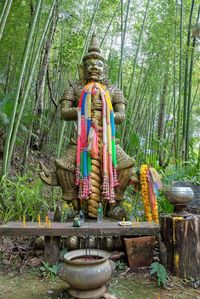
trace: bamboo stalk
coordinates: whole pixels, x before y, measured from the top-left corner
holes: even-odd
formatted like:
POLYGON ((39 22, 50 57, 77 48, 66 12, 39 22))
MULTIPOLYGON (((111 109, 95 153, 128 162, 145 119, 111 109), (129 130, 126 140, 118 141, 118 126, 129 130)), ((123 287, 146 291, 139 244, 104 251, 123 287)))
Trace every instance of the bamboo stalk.
MULTIPOLYGON (((90 25, 88 29, 87 34, 84 45, 82 53, 80 59, 80 63, 81 63, 87 47, 90 34, 95 18, 99 7, 100 1, 101 0, 97 0, 96 4, 94 5, 94 9, 91 20, 90 25)), ((77 72, 76 77, 78 73, 79 72, 77 72)))
POLYGON ((180 50, 179 51, 179 90, 178 101, 177 118, 176 137, 176 157, 178 158, 180 150, 180 136, 181 118, 181 110, 182 104, 181 106, 182 98, 182 51, 183 53, 182 46, 182 42, 183 36, 182 38, 183 24, 183 4, 182 0, 180 0, 180 35, 179 46, 180 50))
POLYGON ((40 53, 47 33, 53 12, 57 0, 54 0, 54 2, 52 4, 45 26, 41 39, 36 52, 34 62, 31 69, 25 91, 21 102, 20 103, 19 112, 16 118, 15 126, 13 131, 12 133, 12 137, 10 143, 9 153, 8 158, 8 171, 9 169, 10 163, 13 152, 14 147, 18 130, 20 123, 23 111, 24 111, 25 106, 31 84, 35 69, 38 59, 40 53))
MULTIPOLYGON (((193 69, 194 59, 194 53, 196 41, 196 37, 194 37, 193 40, 191 52, 191 56, 189 73, 188 86, 188 93, 187 108, 187 112, 186 129, 186 135, 185 152, 185 160, 188 161, 189 159, 189 139, 190 134, 189 133, 190 121, 191 103, 192 82, 193 69)), ((196 23, 198 23, 200 14, 200 4, 199 6, 196 23)))
POLYGON ((177 102, 176 95, 176 55, 177 51, 176 47, 177 31, 177 17, 178 13, 177 4, 177 0, 175 3, 175 17, 174 34, 174 42, 173 65, 173 117, 174 135, 174 151, 175 161, 177 161, 177 153, 176 144, 177 146, 176 139, 176 120, 175 116, 176 112, 176 100, 177 102))
POLYGON ((120 4, 120 1, 122 0, 120 0, 117 6, 117 7, 114 12, 111 18, 107 28, 105 32, 101 42, 100 43, 100 49, 106 37, 107 33, 108 33, 114 19, 120 4))
POLYGON ((12 4, 12 0, 7 0, 4 5, 2 13, 0 17, 0 40, 1 40, 5 26, 8 15, 12 4))
POLYGON ((187 109, 188 105, 188 76, 189 58, 190 45, 191 31, 192 19, 194 7, 195 0, 192 0, 191 4, 189 20, 188 28, 187 41, 187 45, 185 63, 185 71, 184 90, 184 94, 183 113, 183 132, 182 137, 183 155, 183 162, 185 162, 187 157, 186 156, 186 136, 187 122, 187 118, 189 117, 187 109))
MULTIPOLYGON (((142 37, 147 16, 150 0, 147 0, 147 3, 145 12, 141 28, 138 42, 136 52, 133 63, 131 79, 130 81, 128 93, 128 104, 127 111, 132 111, 134 103, 132 103, 132 105, 130 100, 133 88, 133 84, 135 76, 135 72, 137 64, 138 56, 140 48, 142 37)), ((124 140, 126 124, 126 118, 125 120, 122 129, 122 140, 124 140)))
POLYGON ((32 39, 36 24, 40 7, 41 3, 41 0, 38 0, 34 16, 27 41, 24 54, 18 83, 15 97, 14 102, 11 119, 10 118, 9 126, 6 138, 3 159, 2 175, 4 175, 8 173, 10 167, 9 158, 10 144, 12 136, 17 109, 18 102, 24 74, 27 63, 29 51, 30 51, 30 47, 32 42, 32 39))
MULTIPOLYGON (((122 72, 123 56, 125 42, 126 36, 127 27, 128 19, 130 8, 130 2, 132 1, 128 0, 126 14, 123 33, 122 35, 121 46, 121 55, 119 67, 118 76, 118 83, 120 83, 119 85, 121 88, 122 83, 120 79, 121 77, 122 72)), ((122 8, 123 6, 123 0, 122 2, 122 8)), ((123 26, 123 25, 124 24, 120 25, 123 26)), ((122 12, 123 14, 123 9, 122 12)), ((122 139, 123 141, 123 138, 122 139)))

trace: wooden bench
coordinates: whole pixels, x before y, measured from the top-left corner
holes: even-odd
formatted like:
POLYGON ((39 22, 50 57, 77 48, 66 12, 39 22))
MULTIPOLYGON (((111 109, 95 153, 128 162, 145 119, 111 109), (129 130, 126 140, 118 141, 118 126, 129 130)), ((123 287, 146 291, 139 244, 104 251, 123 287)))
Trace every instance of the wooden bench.
POLYGON ((52 264, 56 263, 59 259, 60 247, 60 240, 61 236, 84 236, 88 235, 93 236, 143 236, 158 235, 159 231, 159 225, 154 223, 144 222, 134 222, 134 226, 120 226, 118 222, 114 222, 109 220, 105 220, 101 223, 97 223, 96 221, 91 221, 85 222, 79 227, 73 227, 73 223, 71 222, 66 223, 52 222, 50 227, 44 223, 39 224, 35 222, 27 222, 24 226, 22 222, 9 222, 5 224, 0 225, 0 235, 13 236, 45 236, 45 247, 44 256, 45 260, 52 264))

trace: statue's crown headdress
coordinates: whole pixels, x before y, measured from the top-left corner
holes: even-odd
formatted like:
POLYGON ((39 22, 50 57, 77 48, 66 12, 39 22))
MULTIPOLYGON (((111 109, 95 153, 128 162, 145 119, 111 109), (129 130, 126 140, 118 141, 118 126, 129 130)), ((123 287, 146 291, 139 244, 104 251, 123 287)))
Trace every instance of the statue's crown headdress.
POLYGON ((99 46, 98 40, 95 32, 93 32, 91 39, 90 44, 88 48, 88 52, 83 58, 83 62, 84 62, 89 59, 93 58, 95 59, 99 59, 104 62, 105 60, 102 54, 101 55, 101 50, 99 46))

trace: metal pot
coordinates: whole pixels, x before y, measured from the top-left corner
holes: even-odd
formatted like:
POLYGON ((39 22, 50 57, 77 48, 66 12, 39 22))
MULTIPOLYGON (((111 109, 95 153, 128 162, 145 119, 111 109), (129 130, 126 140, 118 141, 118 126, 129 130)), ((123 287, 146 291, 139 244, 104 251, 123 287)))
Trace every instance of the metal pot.
POLYGON ((89 254, 86 258, 86 249, 74 250, 76 251, 69 252, 64 255, 64 264, 61 268, 59 272, 60 277, 69 284, 71 288, 69 291, 70 294, 76 298, 92 298, 94 290, 99 297, 106 291, 106 287, 104 285, 110 278, 112 273, 112 269, 111 265, 109 261, 110 254, 106 251, 95 249, 91 249, 89 254), (89 297, 85 297, 87 292, 89 297))
POLYGON ((170 202, 171 203, 175 205, 175 215, 187 215, 187 213, 185 210, 185 206, 193 200, 194 196, 193 190, 189 187, 177 187, 173 186, 169 188, 165 193, 166 196, 170 202))

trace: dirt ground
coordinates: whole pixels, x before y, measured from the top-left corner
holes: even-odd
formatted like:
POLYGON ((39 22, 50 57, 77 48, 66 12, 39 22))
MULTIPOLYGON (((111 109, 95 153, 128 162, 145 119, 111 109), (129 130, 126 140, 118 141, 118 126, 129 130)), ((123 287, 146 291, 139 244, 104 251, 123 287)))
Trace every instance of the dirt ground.
MULTIPOLYGON (((0 237, 0 299, 74 299, 69 296, 68 291, 69 286, 58 277, 53 275, 49 268, 45 271, 41 269, 42 263, 42 258, 33 257, 33 242, 32 238, 8 237, 0 237)), ((192 298, 196 299, 200 299, 200 281, 192 281, 192 279, 185 280, 181 280, 175 277, 169 277, 166 289, 158 287, 156 278, 150 276, 150 271, 148 267, 144 268, 134 269, 128 268, 126 261, 122 258, 114 264, 116 268, 108 285, 108 292, 113 295, 118 299, 161 299, 177 298, 188 299, 192 298), (192 283, 196 288, 191 287, 192 283)))
MULTIPOLYGON (((39 267, 33 267, 24 270, 20 275, 20 271, 11 271, 1 268, 0 273, 0 298, 5 299, 47 299, 51 298, 54 299, 72 299, 68 294, 67 289, 68 285, 57 277, 56 278, 51 276, 42 277, 39 267)), ((146 271, 127 273, 125 276, 125 272, 115 272, 112 277, 111 281, 109 282, 108 293, 115 295, 119 299, 145 299, 176 298, 189 299, 191 298, 200 299, 200 289, 195 289, 190 287, 186 287, 185 282, 175 278, 170 278, 169 285, 166 290, 158 287, 156 281, 150 277, 146 271)))

